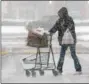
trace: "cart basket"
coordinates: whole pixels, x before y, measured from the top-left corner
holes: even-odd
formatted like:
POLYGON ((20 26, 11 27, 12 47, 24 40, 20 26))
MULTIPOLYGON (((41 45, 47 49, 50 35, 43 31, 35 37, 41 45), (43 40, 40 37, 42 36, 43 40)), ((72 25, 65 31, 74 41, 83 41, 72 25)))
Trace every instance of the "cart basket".
POLYGON ((48 35, 45 33, 41 36, 34 34, 29 32, 27 40, 27 46, 36 47, 44 47, 42 48, 47 47, 48 47, 48 35))

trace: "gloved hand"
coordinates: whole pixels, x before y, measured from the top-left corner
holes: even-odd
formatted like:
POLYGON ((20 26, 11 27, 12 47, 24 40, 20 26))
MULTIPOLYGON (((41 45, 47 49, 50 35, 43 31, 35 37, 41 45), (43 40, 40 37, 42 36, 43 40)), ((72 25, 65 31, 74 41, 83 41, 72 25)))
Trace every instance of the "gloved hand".
POLYGON ((44 33, 48 35, 50 35, 50 32, 46 31, 44 33))

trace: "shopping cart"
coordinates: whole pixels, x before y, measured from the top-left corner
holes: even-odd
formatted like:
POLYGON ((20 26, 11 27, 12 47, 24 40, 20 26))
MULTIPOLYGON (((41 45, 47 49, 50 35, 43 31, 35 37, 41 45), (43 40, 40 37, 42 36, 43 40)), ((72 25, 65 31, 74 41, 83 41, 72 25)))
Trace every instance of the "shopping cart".
POLYGON ((31 39, 30 42, 29 40, 30 44, 27 44, 32 47, 36 47, 37 49, 36 55, 34 59, 27 60, 27 58, 30 58, 32 56, 27 57, 23 59, 23 63, 28 64, 34 64, 34 67, 28 69, 24 69, 26 74, 26 76, 30 76, 31 75, 33 77, 37 76, 36 75, 36 70, 38 70, 41 76, 44 75, 44 70, 52 70, 53 75, 56 76, 58 75, 58 73, 56 69, 55 58, 54 60, 54 55, 52 47, 52 35, 48 34, 44 34, 42 38, 41 36, 41 39, 39 38, 35 39, 37 40, 38 39, 39 42, 37 43, 36 41, 34 45, 34 42, 31 43, 31 39), (48 48, 48 51, 46 52, 42 52, 41 49, 42 48, 48 48), (46 45, 42 45, 42 43, 41 45, 42 39, 46 39, 45 41, 47 42, 43 43, 46 45), (49 61, 51 58, 53 61, 51 64, 49 61))

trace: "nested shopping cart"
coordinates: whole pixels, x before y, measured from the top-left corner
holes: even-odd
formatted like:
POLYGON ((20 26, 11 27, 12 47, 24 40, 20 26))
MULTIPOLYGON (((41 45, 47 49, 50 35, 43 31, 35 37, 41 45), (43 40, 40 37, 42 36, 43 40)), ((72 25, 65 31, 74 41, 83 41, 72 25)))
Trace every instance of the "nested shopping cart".
MULTIPOLYGON (((35 57, 36 58, 27 60, 28 57, 27 57, 23 59, 23 63, 25 63, 29 64, 30 67, 30 64, 34 64, 34 67, 28 69, 24 69, 25 71, 26 76, 30 76, 35 77, 36 75, 36 71, 40 71, 39 72, 41 76, 44 75, 44 71, 47 70, 52 70, 53 75, 56 76, 58 75, 58 73, 56 69, 56 65, 54 57, 54 55, 52 47, 52 35, 48 34, 43 33, 45 34, 41 37, 31 37, 33 36, 29 37, 28 42, 28 46, 32 47, 36 47, 37 49, 37 53, 36 51, 35 57), (42 52, 41 49, 42 48, 47 48, 49 49, 45 52, 42 52), (52 61, 50 64, 50 58, 51 60, 52 58, 51 62, 52 61)), ((29 58, 31 57, 30 55, 29 58)))

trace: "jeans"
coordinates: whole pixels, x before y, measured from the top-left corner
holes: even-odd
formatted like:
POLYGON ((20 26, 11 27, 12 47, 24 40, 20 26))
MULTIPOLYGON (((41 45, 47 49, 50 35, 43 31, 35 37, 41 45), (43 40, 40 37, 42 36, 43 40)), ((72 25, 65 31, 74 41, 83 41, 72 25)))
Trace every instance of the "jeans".
POLYGON ((78 59, 76 55, 75 44, 72 44, 68 45, 62 45, 61 48, 60 57, 58 62, 57 69, 61 71, 62 73, 62 69, 64 61, 65 54, 68 47, 70 48, 71 55, 74 61, 74 64, 76 71, 81 71, 81 66, 78 59))

